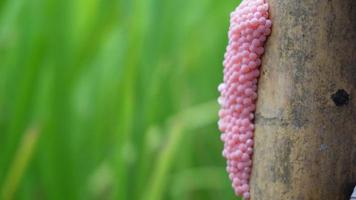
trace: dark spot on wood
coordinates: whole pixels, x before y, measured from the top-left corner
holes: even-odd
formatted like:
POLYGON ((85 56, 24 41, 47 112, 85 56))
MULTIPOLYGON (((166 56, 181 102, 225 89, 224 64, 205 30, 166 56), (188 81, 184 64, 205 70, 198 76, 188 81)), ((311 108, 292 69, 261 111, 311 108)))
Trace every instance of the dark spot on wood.
POLYGON ((337 89, 337 92, 331 95, 331 99, 332 99, 336 106, 340 106, 347 105, 349 102, 349 98, 350 98, 348 93, 343 89, 339 89, 338 91, 337 89))

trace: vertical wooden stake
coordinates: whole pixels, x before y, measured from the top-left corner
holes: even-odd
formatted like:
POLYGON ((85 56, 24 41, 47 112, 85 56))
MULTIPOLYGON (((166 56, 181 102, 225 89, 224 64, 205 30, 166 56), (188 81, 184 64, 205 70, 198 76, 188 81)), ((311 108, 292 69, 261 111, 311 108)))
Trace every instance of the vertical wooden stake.
POLYGON ((356 0, 269 0, 271 17, 273 22, 272 33, 268 40, 264 57, 262 71, 259 83, 256 119, 255 143, 251 184, 251 200, 348 200, 356 183, 356 0))

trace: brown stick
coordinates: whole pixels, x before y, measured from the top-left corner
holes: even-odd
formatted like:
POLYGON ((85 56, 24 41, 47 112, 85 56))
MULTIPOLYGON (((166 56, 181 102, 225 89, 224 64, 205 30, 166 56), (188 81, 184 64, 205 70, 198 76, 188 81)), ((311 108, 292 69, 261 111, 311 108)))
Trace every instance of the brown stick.
POLYGON ((267 43, 259 85, 256 119, 255 142, 251 185, 251 200, 348 200, 356 183, 356 0, 269 0, 271 17, 273 22, 272 33, 267 43))

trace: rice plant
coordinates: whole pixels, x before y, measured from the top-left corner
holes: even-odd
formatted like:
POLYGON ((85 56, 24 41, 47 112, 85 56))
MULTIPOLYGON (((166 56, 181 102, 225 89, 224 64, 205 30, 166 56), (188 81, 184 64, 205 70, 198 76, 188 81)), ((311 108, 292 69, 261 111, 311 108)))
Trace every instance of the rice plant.
POLYGON ((187 199, 236 199, 225 171, 225 162, 221 155, 222 145, 217 127, 217 86, 222 76, 222 62, 226 44, 229 15, 239 1, 190 0, 2 0, 0 5, 0 199, 49 199, 53 200, 74 199, 164 200, 187 199))

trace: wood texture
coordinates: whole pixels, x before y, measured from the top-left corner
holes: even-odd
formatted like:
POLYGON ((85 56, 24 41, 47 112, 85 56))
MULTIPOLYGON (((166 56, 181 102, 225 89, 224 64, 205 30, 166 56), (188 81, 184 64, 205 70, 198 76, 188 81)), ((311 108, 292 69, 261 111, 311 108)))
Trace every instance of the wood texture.
POLYGON ((266 52, 263 58, 263 67, 259 83, 256 119, 255 143, 251 184, 251 200, 348 200, 356 183, 356 0, 269 0, 271 17, 273 21, 272 33, 267 43, 266 52))

